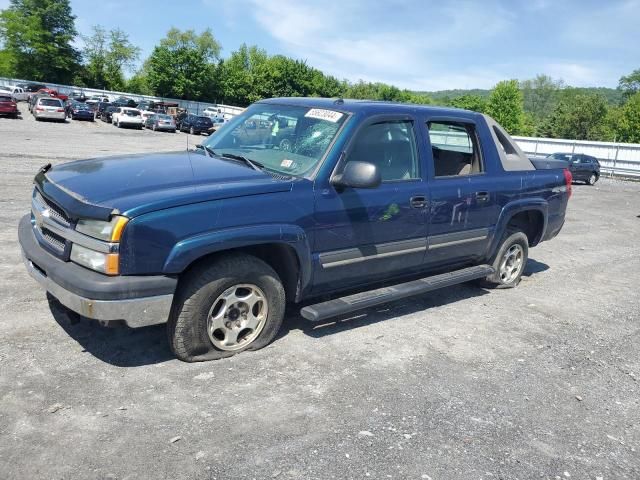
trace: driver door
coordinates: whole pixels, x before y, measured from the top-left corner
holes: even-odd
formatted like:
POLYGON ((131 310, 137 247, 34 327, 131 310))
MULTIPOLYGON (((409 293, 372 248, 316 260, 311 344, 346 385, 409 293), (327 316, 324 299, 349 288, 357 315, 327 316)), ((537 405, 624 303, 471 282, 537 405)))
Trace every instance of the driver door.
POLYGON ((411 272, 421 268, 425 256, 427 231, 427 191, 414 118, 378 117, 359 129, 334 173, 341 173, 343 166, 350 161, 360 161, 375 164, 381 175, 382 183, 376 188, 335 187, 328 178, 316 184, 315 195, 314 292, 326 292, 411 272))

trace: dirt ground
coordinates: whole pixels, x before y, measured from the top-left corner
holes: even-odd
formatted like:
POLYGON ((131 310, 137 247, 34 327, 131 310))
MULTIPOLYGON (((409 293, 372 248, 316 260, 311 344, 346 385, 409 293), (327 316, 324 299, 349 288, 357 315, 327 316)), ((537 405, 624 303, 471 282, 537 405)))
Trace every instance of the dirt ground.
POLYGON ((186 364, 172 358, 162 326, 134 330, 102 328, 87 320, 72 326, 62 312, 50 308, 44 292, 28 277, 19 255, 17 220, 30 209, 31 179, 41 164, 108 154, 185 149, 188 135, 117 129, 104 123, 38 123, 26 112, 21 120, 0 119, 0 246, 0 479, 459 479, 640 479, 640 329, 640 184, 602 178, 594 187, 575 185, 564 229, 557 238, 532 249, 524 280, 517 289, 489 291, 468 284, 365 311, 355 317, 314 329, 293 310, 286 319, 282 335, 268 348, 217 362, 186 364))

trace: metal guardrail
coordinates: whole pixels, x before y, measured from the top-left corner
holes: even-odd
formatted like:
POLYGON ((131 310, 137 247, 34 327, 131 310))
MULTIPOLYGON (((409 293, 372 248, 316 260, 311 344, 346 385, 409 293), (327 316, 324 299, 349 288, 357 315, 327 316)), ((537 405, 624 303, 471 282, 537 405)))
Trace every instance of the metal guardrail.
POLYGON ((567 153, 578 153, 590 155, 597 157, 601 165, 601 170, 612 176, 616 175, 640 177, 640 144, 632 144, 609 142, 584 141, 576 140, 521 137, 515 136, 514 139, 527 155, 538 156, 545 156, 549 154, 558 152, 567 153))
POLYGON ((226 117, 232 117, 244 111, 244 108, 229 105, 212 103, 191 101, 171 98, 134 94, 126 92, 113 91, 65 85, 19 79, 0 77, 0 86, 7 85, 15 85, 19 83, 39 83, 44 84, 64 95, 69 95, 75 91, 81 91, 88 97, 95 95, 107 96, 113 99, 121 96, 133 99, 137 101, 147 100, 159 102, 163 101, 177 103, 180 107, 185 109, 194 114, 198 114, 208 107, 213 107, 217 109, 226 117))

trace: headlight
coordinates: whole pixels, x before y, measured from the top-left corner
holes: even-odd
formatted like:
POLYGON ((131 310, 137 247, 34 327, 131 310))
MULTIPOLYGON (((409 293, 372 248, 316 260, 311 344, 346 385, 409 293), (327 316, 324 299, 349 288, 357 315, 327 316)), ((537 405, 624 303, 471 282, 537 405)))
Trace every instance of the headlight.
POLYGON ((79 220, 76 227, 77 231, 84 234, 104 241, 113 242, 118 242, 120 239, 125 226, 128 221, 127 217, 115 216, 109 222, 97 220, 79 220))
POLYGON ((70 260, 76 263, 96 271, 110 275, 117 275, 119 272, 119 255, 116 253, 103 253, 92 250, 77 244, 73 244, 71 251, 70 260))

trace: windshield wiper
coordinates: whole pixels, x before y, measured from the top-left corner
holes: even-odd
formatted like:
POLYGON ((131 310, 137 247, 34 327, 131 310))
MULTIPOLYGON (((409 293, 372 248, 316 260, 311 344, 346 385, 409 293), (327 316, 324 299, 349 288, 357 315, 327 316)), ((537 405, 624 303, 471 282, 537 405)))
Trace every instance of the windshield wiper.
POLYGON ((240 161, 253 169, 258 171, 262 171, 265 167, 261 163, 243 156, 229 153, 225 153, 219 154, 212 149, 206 145, 198 144, 196 148, 202 149, 207 157, 210 157, 214 155, 221 157, 240 161))
POLYGON ((205 145, 201 144, 198 144, 194 147, 201 149, 206 153, 204 154, 208 157, 212 157, 210 156, 215 155, 215 152, 209 147, 205 145))
POLYGON ((222 153, 220 156, 227 158, 241 161, 255 170, 261 171, 265 168, 264 165, 259 162, 255 161, 243 156, 229 153, 222 153))

